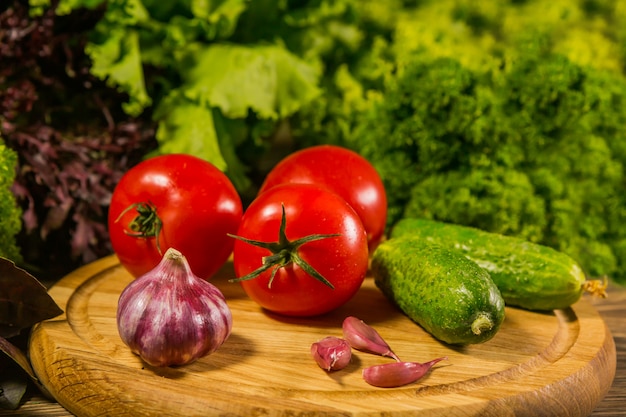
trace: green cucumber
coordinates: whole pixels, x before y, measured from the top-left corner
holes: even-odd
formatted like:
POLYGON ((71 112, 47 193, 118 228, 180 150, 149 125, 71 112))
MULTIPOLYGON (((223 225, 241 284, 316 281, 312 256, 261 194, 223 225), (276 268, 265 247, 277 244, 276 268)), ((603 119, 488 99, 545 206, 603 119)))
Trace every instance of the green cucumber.
POLYGON ((501 293, 507 305, 533 310, 550 310, 567 308, 578 300, 583 292, 592 288, 602 293, 603 289, 597 282, 586 281, 586 277, 581 267, 568 255, 547 246, 536 244, 521 238, 492 233, 475 228, 426 219, 406 218, 396 223, 391 232, 391 237, 396 238, 409 236, 456 250, 488 271, 501 293))
POLYGON ((437 245, 429 244, 422 239, 407 238, 389 239, 379 245, 372 255, 371 270, 375 283, 382 293, 402 310, 408 317, 421 326, 434 337, 449 344, 462 345, 482 343, 490 339, 495 335, 504 319, 504 302, 498 289, 490 277, 488 272, 457 252, 437 245))

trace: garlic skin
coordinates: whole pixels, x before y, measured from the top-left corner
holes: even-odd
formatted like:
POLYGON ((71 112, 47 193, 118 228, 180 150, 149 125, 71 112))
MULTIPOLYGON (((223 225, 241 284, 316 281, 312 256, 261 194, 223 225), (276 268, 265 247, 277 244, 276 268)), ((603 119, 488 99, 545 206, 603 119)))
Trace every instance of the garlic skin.
POLYGON ((177 250, 169 248, 161 261, 154 269, 131 282, 122 292, 119 298, 117 312, 117 325, 119 334, 123 342, 146 362, 153 366, 174 366, 188 364, 217 350, 229 337, 232 327, 232 315, 223 295, 217 287, 193 274, 185 257, 177 250))

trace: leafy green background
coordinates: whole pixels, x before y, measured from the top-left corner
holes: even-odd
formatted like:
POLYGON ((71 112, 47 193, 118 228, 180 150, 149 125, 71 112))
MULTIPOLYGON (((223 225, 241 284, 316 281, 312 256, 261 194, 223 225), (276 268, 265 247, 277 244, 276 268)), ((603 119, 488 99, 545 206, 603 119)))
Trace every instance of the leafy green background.
MULTIPOLYGON (((133 117, 149 118, 156 125, 157 153, 184 152, 199 155, 225 171, 245 198, 252 199, 263 175, 281 155, 312 144, 335 143, 357 150, 377 166, 389 195, 389 228, 401 217, 419 216, 475 226, 491 231, 520 236, 561 249, 580 261, 590 276, 607 275, 619 282, 626 282, 626 203, 624 195, 626 68, 626 3, 618 0, 496 0, 483 3, 469 0, 312 1, 174 0, 66 0, 58 2, 56 14, 70 16, 83 8, 102 11, 102 17, 90 32, 86 52, 92 61, 91 72, 127 96, 123 110, 133 117)), ((34 14, 50 8, 50 0, 29 0, 34 14)))

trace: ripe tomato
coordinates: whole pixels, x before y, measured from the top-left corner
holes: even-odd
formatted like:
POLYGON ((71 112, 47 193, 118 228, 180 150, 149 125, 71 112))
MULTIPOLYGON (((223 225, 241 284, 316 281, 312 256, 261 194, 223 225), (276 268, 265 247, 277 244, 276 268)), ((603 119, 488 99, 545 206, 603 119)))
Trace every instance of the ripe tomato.
POLYGON ((156 266, 167 249, 172 247, 181 252, 187 259, 193 272, 200 277, 208 279, 225 263, 232 252, 233 240, 226 234, 236 232, 243 213, 241 199, 227 176, 210 163, 194 156, 182 154, 170 154, 151 158, 141 162, 126 172, 114 189, 108 215, 108 227, 112 245, 122 265, 135 277, 142 275, 156 266))
POLYGON ((284 184, 273 188, 256 197, 244 214, 238 231, 233 254, 235 272, 245 292, 263 308, 280 314, 292 316, 312 316, 322 314, 337 308, 349 300, 361 286, 368 268, 367 235, 358 215, 344 199, 327 189, 311 184, 284 184), (329 282, 324 283, 306 268, 301 260, 329 282), (325 235, 304 243, 300 240, 312 235, 325 235), (259 268, 264 268, 257 277, 248 276, 259 268), (258 242, 268 242, 265 248, 258 242), (250 243, 241 239, 255 241, 250 243))
POLYGON ((348 149, 332 145, 321 145, 303 149, 291 154, 279 162, 268 174, 259 191, 261 193, 279 184, 288 183, 311 183, 321 185, 326 187, 343 197, 354 209, 361 219, 368 235, 368 242, 370 251, 374 250, 381 240, 385 231, 387 212, 387 199, 383 183, 375 168, 364 158, 355 152, 348 149))

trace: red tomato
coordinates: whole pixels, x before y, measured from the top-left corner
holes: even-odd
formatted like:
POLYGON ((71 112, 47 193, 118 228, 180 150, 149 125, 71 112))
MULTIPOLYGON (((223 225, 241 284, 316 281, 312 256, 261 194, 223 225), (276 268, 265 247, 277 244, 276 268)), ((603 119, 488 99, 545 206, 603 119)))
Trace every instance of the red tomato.
POLYGON ((193 272, 200 277, 208 279, 226 262, 233 250, 233 239, 226 234, 237 231, 243 212, 241 199, 227 176, 210 163, 197 157, 183 154, 171 154, 151 158, 141 162, 126 172, 114 189, 108 215, 109 234, 113 248, 123 266, 135 277, 142 275, 156 266, 168 248, 173 247, 182 253, 187 259, 193 272), (145 222, 144 236, 132 223, 137 219, 145 222), (159 230, 157 216, 162 225, 159 230))
MULTIPOLYGON (((328 312, 347 302, 360 288, 368 269, 368 253, 366 232, 357 214, 344 199, 324 188, 310 184, 285 184, 271 189, 256 197, 244 214, 237 235, 242 238, 263 242, 279 242, 283 209, 285 214, 284 235, 291 243, 307 236, 318 234, 338 234, 338 236, 328 237, 304 243, 285 255, 286 265, 267 269, 258 276, 240 283, 250 298, 264 308, 277 313, 292 316, 313 316, 328 312), (291 262, 296 254, 329 282, 334 288, 321 282, 308 272, 297 262, 291 262)), ((234 247, 233 260, 237 277, 244 277, 266 264, 273 252, 278 252, 290 244, 285 242, 272 250, 237 240, 234 247)))
POLYGON ((311 183, 321 185, 326 187, 343 197, 354 209, 361 219, 368 235, 369 248, 372 252, 380 242, 385 231, 387 211, 387 200, 383 182, 374 167, 364 158, 355 152, 344 148, 332 145, 320 145, 301 150, 289 155, 278 163, 268 174, 259 192, 259 194, 274 186, 285 183, 311 183))

